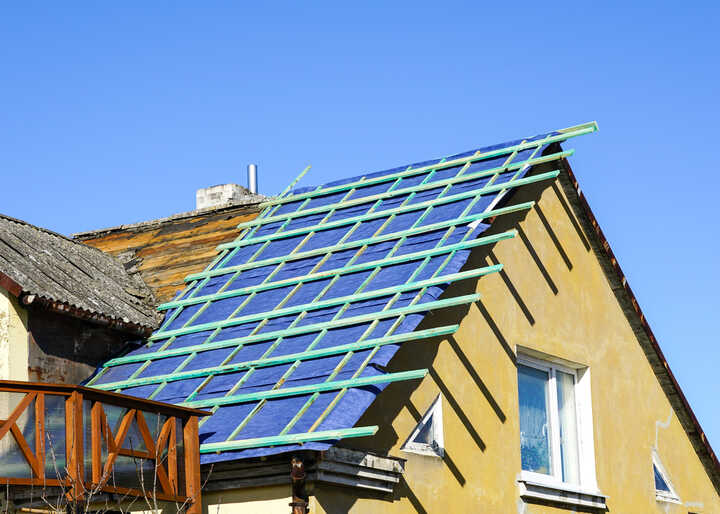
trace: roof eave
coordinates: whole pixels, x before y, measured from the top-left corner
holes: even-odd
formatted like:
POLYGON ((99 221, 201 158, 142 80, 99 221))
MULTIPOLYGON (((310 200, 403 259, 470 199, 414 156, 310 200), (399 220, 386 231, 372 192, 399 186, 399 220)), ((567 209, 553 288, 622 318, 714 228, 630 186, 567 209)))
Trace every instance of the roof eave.
POLYGON ((0 271, 0 287, 12 294, 24 307, 39 307, 63 315, 72 317, 141 337, 147 337, 158 327, 116 318, 102 313, 90 311, 64 302, 41 296, 29 291, 24 290, 16 281, 6 274, 0 271))

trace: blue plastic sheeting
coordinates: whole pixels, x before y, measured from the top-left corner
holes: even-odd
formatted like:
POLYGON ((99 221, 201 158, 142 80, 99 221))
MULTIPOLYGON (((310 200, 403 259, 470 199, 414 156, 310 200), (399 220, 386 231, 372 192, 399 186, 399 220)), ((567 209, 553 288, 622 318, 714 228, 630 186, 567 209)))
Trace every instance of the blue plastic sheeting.
MULTIPOLYGON (((469 249, 295 284, 169 310, 161 332, 258 314, 261 321, 248 321, 235 325, 153 341, 131 352, 131 356, 213 342, 237 340, 229 347, 109 367, 101 374, 95 385, 135 378, 144 378, 297 353, 413 331, 424 318, 424 311, 400 317, 383 315, 381 311, 431 302, 442 296, 448 284, 358 300, 318 309, 313 306, 314 302, 365 293, 458 272, 467 261, 469 249), (369 315, 372 319, 323 330, 313 327, 317 323, 354 318, 369 315), (274 332, 296 327, 311 327, 304 333, 278 339, 274 332), (304 310, 277 317, 273 310, 303 305, 304 310), (264 339, 245 342, 244 337, 268 334, 264 339)), ((361 222, 349 222, 330 229, 323 228, 290 237, 276 237, 265 243, 253 243, 233 249, 214 266, 215 270, 256 262, 261 265, 198 280, 185 298, 230 291, 440 247, 477 237, 490 226, 486 224, 451 227, 340 251, 263 266, 265 260, 410 229, 482 212, 498 203, 498 191, 361 222)), ((337 429, 352 428, 386 384, 348 389, 332 410, 326 411, 340 391, 334 391, 220 406, 200 427, 200 444, 307 432, 337 429), (304 408, 304 412, 292 426, 288 424, 304 408)), ((395 344, 300 362, 123 389, 123 393, 173 403, 213 399, 255 392, 312 385, 323 382, 381 375, 399 346, 395 344)), ((501 184, 524 175, 527 169, 511 171, 353 205, 248 228, 243 239, 274 235, 319 224, 338 221, 474 191, 491 183, 501 184)), ((451 178, 503 166, 510 153, 461 166, 425 171, 420 174, 295 201, 268 208, 258 219, 320 207, 451 178)), ((296 450, 297 444, 204 454, 201 459, 204 463, 253 457, 296 450)), ((393 169, 292 191, 296 194, 407 170, 408 165, 393 169)), ((541 155, 544 147, 519 151, 513 162, 541 155)), ((334 441, 306 443, 302 449, 327 449, 334 441)), ((514 141, 478 150, 484 152, 521 143, 514 141)), ((442 162, 438 159, 410 165, 414 168, 442 162)), ((474 154, 475 150, 445 158, 449 160, 474 154)))

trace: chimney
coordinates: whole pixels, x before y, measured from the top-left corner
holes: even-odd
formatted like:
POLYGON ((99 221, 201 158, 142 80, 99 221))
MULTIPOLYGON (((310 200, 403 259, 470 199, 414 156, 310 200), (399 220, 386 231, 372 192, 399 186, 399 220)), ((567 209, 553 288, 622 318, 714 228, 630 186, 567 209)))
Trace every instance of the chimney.
POLYGON ((255 203, 259 200, 258 195, 252 193, 246 188, 237 184, 223 184, 196 190, 196 209, 205 209, 238 204, 244 204, 255 203))
POLYGON ((247 168, 248 180, 248 188, 251 193, 256 194, 258 193, 257 186, 257 164, 249 164, 247 168))

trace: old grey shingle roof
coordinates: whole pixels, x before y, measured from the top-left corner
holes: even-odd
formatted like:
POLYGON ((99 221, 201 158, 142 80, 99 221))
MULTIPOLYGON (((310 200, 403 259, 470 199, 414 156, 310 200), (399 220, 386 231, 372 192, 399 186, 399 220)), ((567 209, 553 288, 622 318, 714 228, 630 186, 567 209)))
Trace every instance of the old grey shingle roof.
POLYGON ((0 272, 17 285, 13 294, 31 299, 36 298, 43 302, 61 306, 62 310, 111 323, 115 326, 134 326, 138 329, 155 328, 158 324, 158 315, 154 308, 154 299, 150 290, 138 276, 130 275, 119 261, 99 250, 67 238, 59 234, 4 215, 0 215, 0 272))

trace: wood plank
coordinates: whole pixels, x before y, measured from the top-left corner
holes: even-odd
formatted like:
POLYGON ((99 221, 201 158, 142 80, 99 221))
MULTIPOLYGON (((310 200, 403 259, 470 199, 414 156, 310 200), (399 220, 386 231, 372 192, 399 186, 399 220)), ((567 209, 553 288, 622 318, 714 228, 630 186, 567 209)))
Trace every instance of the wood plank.
POLYGON ((188 498, 188 506, 186 510, 186 514, 202 514, 200 462, 199 454, 198 417, 192 417, 186 420, 183 427, 183 431, 185 462, 185 481, 186 489, 185 494, 188 498))

